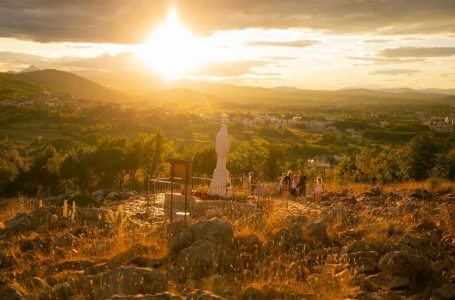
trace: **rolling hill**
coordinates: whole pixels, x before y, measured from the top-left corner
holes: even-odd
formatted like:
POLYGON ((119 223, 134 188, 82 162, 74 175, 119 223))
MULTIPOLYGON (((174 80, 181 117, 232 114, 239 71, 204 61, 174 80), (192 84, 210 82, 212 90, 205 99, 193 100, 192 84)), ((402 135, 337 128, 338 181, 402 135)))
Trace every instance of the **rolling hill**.
POLYGON ((109 89, 101 85, 72 73, 51 69, 43 70, 8 75, 18 80, 36 85, 42 90, 47 90, 55 94, 73 95, 79 97, 90 99, 107 100, 119 100, 124 99, 127 97, 120 92, 109 89))
POLYGON ((39 86, 30 82, 24 81, 19 79, 15 76, 11 74, 7 73, 0 73, 0 99, 5 100, 12 100, 33 99, 39 96, 42 92, 39 86))

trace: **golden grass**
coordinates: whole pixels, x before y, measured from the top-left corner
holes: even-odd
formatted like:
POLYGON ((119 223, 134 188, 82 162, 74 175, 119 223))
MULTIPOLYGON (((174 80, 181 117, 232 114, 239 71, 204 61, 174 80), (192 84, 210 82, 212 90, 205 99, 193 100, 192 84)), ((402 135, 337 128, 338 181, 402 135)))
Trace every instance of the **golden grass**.
POLYGON ((4 225, 5 221, 13 217, 18 213, 28 213, 34 208, 35 204, 33 200, 21 196, 14 199, 10 199, 0 200, 1 205, 0 206, 0 223, 4 225))
MULTIPOLYGON (((414 190, 418 188, 427 190, 431 192, 448 191, 455 192, 455 181, 439 180, 432 180, 430 179, 425 181, 409 181, 398 183, 388 184, 382 185, 378 185, 383 193, 396 192, 406 192, 414 190)), ((329 181, 324 183, 326 191, 338 191, 347 190, 351 195, 355 195, 372 189, 374 187, 370 184, 364 183, 349 183, 349 184, 332 181, 329 181)))

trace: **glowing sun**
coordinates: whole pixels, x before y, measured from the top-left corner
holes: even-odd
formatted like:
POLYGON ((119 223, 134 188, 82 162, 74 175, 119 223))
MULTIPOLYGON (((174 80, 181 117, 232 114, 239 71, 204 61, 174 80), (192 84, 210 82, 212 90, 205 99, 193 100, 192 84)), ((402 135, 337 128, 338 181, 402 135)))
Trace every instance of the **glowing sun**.
POLYGON ((171 9, 168 14, 164 23, 163 23, 151 33, 148 39, 144 44, 140 46, 138 53, 139 57, 151 68, 161 73, 164 78, 170 80, 178 79, 191 69, 199 64, 203 58, 201 47, 197 40, 185 26, 181 22, 175 9, 171 9))

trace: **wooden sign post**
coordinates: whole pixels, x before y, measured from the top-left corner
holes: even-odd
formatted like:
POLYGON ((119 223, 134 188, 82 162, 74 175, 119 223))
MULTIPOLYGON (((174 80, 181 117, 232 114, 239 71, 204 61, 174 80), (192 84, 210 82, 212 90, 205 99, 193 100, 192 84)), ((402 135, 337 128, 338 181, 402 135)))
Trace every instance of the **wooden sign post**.
POLYGON ((185 186, 185 206, 184 219, 186 222, 188 207, 188 198, 191 191, 190 187, 192 183, 192 161, 176 159, 170 159, 167 160, 171 165, 171 171, 170 169, 171 177, 170 176, 171 184, 170 207, 170 221, 173 222, 173 187, 175 181, 183 182, 185 186))

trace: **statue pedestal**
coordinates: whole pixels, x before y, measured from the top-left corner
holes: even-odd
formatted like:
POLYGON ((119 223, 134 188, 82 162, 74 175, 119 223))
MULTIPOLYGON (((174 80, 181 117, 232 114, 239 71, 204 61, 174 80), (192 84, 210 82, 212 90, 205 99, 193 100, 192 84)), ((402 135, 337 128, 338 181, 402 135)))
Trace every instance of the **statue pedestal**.
POLYGON ((214 171, 210 187, 209 194, 212 195, 216 195, 220 196, 224 198, 228 198, 232 197, 232 192, 230 176, 229 171, 226 169, 220 169, 216 168, 214 171))

